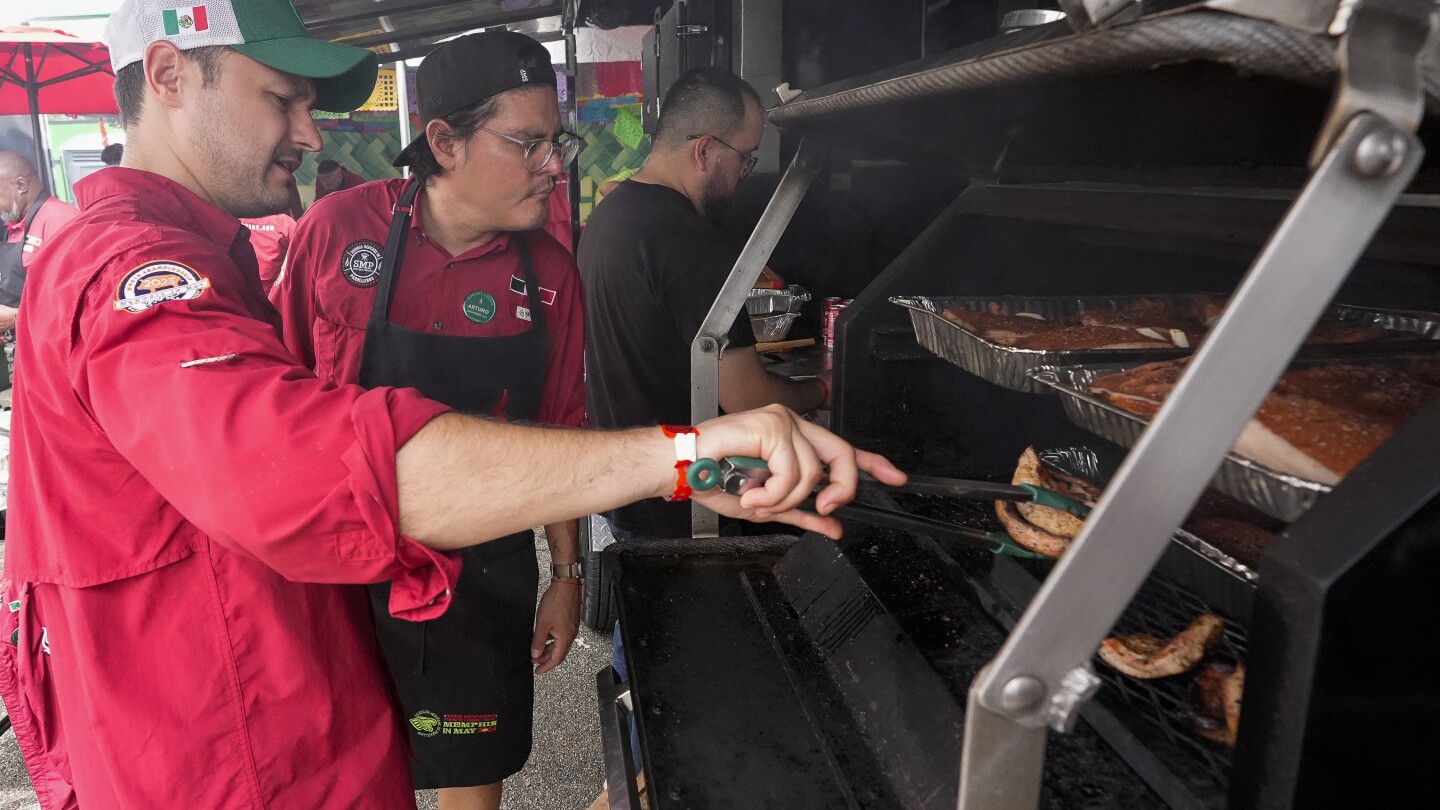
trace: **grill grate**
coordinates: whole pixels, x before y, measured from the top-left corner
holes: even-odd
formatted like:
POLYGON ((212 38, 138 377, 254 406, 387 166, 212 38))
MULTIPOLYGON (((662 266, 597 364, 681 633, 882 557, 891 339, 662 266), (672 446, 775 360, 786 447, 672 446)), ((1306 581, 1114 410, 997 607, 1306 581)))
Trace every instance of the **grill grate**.
MULTIPOLYGON (((1114 744, 1120 751, 1140 745, 1169 772, 1160 780, 1178 784, 1203 807, 1222 801, 1228 790, 1231 750, 1200 737, 1193 727, 1193 673, 1149 681, 1130 678, 1110 668, 1096 657, 1093 669, 1105 684, 1096 699, 1124 728, 1129 745, 1114 744)), ((1233 663, 1245 660, 1247 630, 1234 618, 1173 582, 1155 575, 1146 581, 1111 632, 1118 634, 1143 632, 1165 637, 1185 629, 1200 613, 1212 612, 1226 620, 1226 631, 1205 661, 1233 663)), ((989 530, 999 528, 991 501, 967 500, 899 493, 872 496, 878 503, 913 514, 968 527, 989 530)), ((1020 566, 1033 577, 1036 588, 1054 566, 1052 560, 992 560, 997 565, 1020 566)), ((987 605, 1004 626, 1010 626, 1025 603, 987 605)), ((985 566, 966 566, 981 587, 990 590, 991 561, 986 554, 985 566)), ((1130 763, 1138 770, 1147 770, 1141 762, 1130 763)))
MULTIPOLYGON (((1130 678, 1110 668, 1097 658, 1094 669, 1105 685, 1102 691, 1108 703, 1126 707, 1125 718, 1145 723, 1151 733, 1145 736, 1155 754, 1170 763, 1186 763, 1206 776, 1221 796, 1228 790, 1231 756, 1230 749, 1200 737, 1193 728, 1193 672, 1178 676, 1147 681, 1130 678)), ((1216 613, 1227 621, 1224 635, 1201 665, 1214 661, 1232 664, 1244 661, 1248 640, 1246 630, 1234 620, 1172 582, 1153 575, 1142 587, 1112 630, 1116 634, 1146 632, 1165 637, 1183 629, 1202 612, 1216 613)))

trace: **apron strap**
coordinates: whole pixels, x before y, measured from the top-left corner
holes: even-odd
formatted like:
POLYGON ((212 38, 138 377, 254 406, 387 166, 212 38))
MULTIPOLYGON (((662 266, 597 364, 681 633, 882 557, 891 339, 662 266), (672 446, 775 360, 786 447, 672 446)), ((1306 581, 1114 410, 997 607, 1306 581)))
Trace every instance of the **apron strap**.
POLYGON ((392 209, 392 218, 381 262, 380 274, 370 320, 372 322, 383 322, 388 320, 391 301, 404 248, 406 232, 411 222, 414 201, 421 186, 419 180, 413 180, 404 187, 399 198, 392 209))
POLYGON ((543 307, 543 300, 541 299, 538 280, 535 275, 529 254, 527 243, 522 232, 510 232, 510 238, 516 247, 523 277, 526 287, 526 292, 531 315, 532 328, 543 329, 545 325, 543 307))
POLYGON ((29 231, 42 206, 51 195, 46 189, 42 189, 41 193, 34 204, 33 208, 25 220, 22 232, 22 236, 20 243, 23 247, 26 243, 29 231))

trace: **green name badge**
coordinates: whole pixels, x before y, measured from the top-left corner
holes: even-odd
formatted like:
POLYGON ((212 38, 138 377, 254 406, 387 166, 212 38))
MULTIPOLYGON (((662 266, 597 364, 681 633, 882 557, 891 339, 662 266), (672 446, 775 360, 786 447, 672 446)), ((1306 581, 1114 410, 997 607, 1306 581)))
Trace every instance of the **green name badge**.
POLYGON ((469 294, 464 300, 463 309, 465 316, 471 321, 478 324, 488 323, 495 316, 497 309, 496 300, 486 291, 476 291, 469 294))

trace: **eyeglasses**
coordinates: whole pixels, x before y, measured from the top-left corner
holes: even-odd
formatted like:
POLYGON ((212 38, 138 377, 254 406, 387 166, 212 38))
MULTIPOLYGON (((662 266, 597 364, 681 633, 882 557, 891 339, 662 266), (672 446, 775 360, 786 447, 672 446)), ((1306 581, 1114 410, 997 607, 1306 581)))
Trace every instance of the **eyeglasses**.
MULTIPOLYGON (((715 136, 709 135, 713 140, 737 153, 742 158, 743 162, 741 173, 742 178, 747 177, 758 163, 758 157, 752 154, 748 154, 736 148, 715 136)), ((703 137, 708 137, 705 135, 691 135, 687 137, 687 141, 696 140, 703 137)))
POLYGON ((486 127, 481 126, 478 128, 522 147, 524 166, 531 172, 539 172, 543 170, 558 148, 560 165, 562 169, 574 159, 581 147, 582 141, 572 133, 563 132, 554 140, 542 138, 524 140, 510 136, 486 127))

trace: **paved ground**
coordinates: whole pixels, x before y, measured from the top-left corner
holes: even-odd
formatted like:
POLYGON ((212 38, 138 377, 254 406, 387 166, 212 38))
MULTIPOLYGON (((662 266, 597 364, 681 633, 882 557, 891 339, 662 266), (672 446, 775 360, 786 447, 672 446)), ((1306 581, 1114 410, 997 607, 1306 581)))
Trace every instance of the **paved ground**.
MULTIPOLYGON (((595 633, 582 626, 581 634, 566 661, 558 669, 537 679, 534 751, 525 770, 506 781, 503 809, 508 810, 584 810, 599 794, 603 785, 603 766, 595 691, 595 674, 610 661, 610 635, 595 633)), ((39 810, 12 733, 7 732, 0 740, 0 810, 39 810)), ((419 810, 435 810, 435 793, 424 791, 416 793, 419 810)), ((548 571, 548 553, 542 537, 536 537, 542 572, 548 571)), ((548 576, 541 576, 542 589, 548 582, 548 576)))

